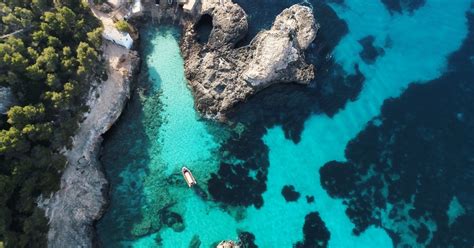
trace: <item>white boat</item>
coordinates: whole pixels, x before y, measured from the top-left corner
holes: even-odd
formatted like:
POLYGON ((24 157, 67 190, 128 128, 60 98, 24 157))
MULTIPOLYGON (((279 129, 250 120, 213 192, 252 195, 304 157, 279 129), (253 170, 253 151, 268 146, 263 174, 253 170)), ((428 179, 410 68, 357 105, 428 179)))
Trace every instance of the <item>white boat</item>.
POLYGON ((185 167, 183 167, 182 170, 181 169, 184 178, 189 187, 191 187, 197 183, 194 177, 189 169, 185 167))

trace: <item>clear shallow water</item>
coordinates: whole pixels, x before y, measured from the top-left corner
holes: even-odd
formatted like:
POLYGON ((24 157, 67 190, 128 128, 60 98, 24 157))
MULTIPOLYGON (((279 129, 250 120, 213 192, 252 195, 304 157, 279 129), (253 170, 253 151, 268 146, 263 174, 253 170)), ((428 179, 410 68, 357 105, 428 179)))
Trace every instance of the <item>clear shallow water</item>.
MULTIPOLYGON (((366 123, 379 114, 382 103, 386 99, 400 95, 409 83, 426 81, 440 76, 446 68, 446 56, 458 49, 467 33, 465 13, 471 3, 462 1, 447 5, 445 1, 430 1, 412 14, 391 15, 380 2, 345 1, 345 6, 331 5, 339 17, 346 21, 350 32, 339 43, 334 52, 335 59, 348 72, 353 72, 353 65, 357 63, 366 78, 363 88, 357 100, 349 103, 332 118, 322 115, 313 115, 306 121, 299 144, 287 139, 279 126, 270 129, 262 139, 269 150, 269 162, 267 188, 263 195, 264 204, 262 208, 249 207, 245 209, 229 208, 225 211, 212 201, 206 201, 185 186, 178 169, 184 164, 191 168, 203 189, 210 174, 218 169, 217 149, 226 138, 229 130, 199 120, 193 108, 192 98, 184 82, 182 59, 179 54, 177 31, 169 28, 149 29, 144 39, 146 68, 152 83, 133 100, 122 119, 105 144, 103 162, 111 182, 111 208, 98 225, 100 239, 106 247, 128 246, 139 247, 155 247, 160 238, 162 247, 187 247, 197 234, 204 248, 221 239, 236 239, 238 229, 255 234, 255 243, 261 247, 289 247, 303 239, 303 224, 308 213, 317 211, 331 235, 328 247, 392 247, 392 240, 383 229, 372 226, 359 236, 353 235, 352 230, 354 226, 345 213, 346 207, 341 200, 331 198, 321 186, 318 171, 327 162, 333 160, 345 161, 344 150, 348 142, 364 129, 366 123), (369 65, 358 56, 362 48, 358 41, 368 35, 375 36, 374 46, 384 47, 385 54, 369 65), (281 193, 282 186, 292 184, 301 195, 297 202, 286 202, 281 193), (162 223, 163 211, 177 213, 182 217, 183 224, 167 225, 162 223), (309 203, 304 199, 306 195, 315 197, 315 203, 309 203)), ((386 221, 383 226, 400 234, 407 244, 412 244, 413 240, 398 227, 399 223, 386 221)), ((463 213, 454 201, 452 213, 463 213)))
MULTIPOLYGON (((99 233, 104 233, 101 240, 105 246, 129 245, 133 236, 127 237, 128 233, 140 236, 150 231, 160 228, 160 209, 171 206, 176 209, 185 209, 188 200, 195 201, 201 198, 186 187, 182 182, 180 170, 183 164, 192 169, 194 175, 202 180, 208 178, 208 171, 216 170, 216 164, 213 158, 213 153, 219 144, 208 131, 218 128, 202 122, 193 107, 193 99, 184 79, 183 62, 178 46, 179 30, 171 27, 160 27, 159 29, 149 28, 141 34, 144 45, 144 63, 138 89, 119 123, 105 143, 103 162, 111 182, 111 204, 110 209, 98 225, 99 233), (124 233, 122 237, 117 233, 124 233)), ((139 240, 137 244, 144 242, 139 240)))

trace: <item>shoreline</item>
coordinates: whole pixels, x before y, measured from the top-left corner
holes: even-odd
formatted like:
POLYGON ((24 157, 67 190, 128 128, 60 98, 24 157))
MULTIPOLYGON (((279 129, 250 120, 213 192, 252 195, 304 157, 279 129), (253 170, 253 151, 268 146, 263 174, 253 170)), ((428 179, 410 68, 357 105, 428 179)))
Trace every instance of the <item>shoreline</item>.
MULTIPOLYGON (((141 65, 140 56, 139 38, 133 41, 138 43, 134 49, 128 49, 103 38, 102 55, 107 64, 107 80, 99 83, 87 96, 86 104, 90 109, 84 116, 84 120, 80 124, 77 132, 74 136, 72 148, 65 151, 67 162, 61 178, 60 189, 48 197, 42 196, 38 199, 38 207, 44 210, 49 223, 48 240, 48 247, 98 247, 98 242, 95 224, 102 216, 106 210, 109 203, 108 190, 108 181, 106 177, 99 157, 104 136, 119 119, 133 91, 133 81, 137 80, 141 65)), ((164 12, 158 25, 164 24, 182 26, 167 8, 164 12)), ((103 25, 112 28, 109 18, 91 7, 91 12, 103 25)), ((136 26, 139 30, 142 25, 138 22, 136 26)), ((145 16, 145 21, 149 22, 149 16, 145 16)), ((138 19, 133 17, 132 22, 138 19)))
POLYGON ((48 199, 40 199, 38 206, 44 210, 49 222, 48 247, 93 247, 95 235, 94 222, 101 217, 107 204, 106 192, 108 183, 102 170, 101 164, 98 158, 103 140, 102 135, 106 133, 118 119, 130 96, 131 84, 134 79, 134 74, 138 68, 139 57, 135 51, 129 50, 105 40, 103 46, 103 55, 108 64, 107 69, 108 79, 100 83, 97 88, 93 90, 88 99, 90 110, 85 117, 73 139, 73 147, 66 151, 67 165, 61 178, 60 190, 56 192, 48 199))
MULTIPOLYGON (((221 6, 219 1, 209 0, 204 3, 196 13, 174 13, 170 7, 164 9, 156 26, 167 24, 181 27, 180 51, 184 61, 184 71, 188 86, 194 98, 194 106, 203 117, 225 122, 225 113, 235 105, 274 83, 286 83, 295 81, 306 85, 314 76, 313 66, 305 63, 303 51, 313 40, 319 26, 314 20, 308 25, 299 24, 285 31, 287 21, 292 21, 287 17, 293 14, 306 16, 309 12, 305 7, 298 6, 287 9, 290 13, 282 12, 275 20, 281 27, 274 30, 262 30, 246 47, 234 48, 235 44, 247 33, 247 16, 240 6, 228 0, 221 6), (217 58, 223 55, 227 63, 237 63, 239 67, 237 71, 248 74, 246 79, 239 78, 238 88, 225 91, 231 96, 218 97, 213 93, 209 94, 209 89, 202 90, 203 80, 192 77, 203 69, 195 66, 204 58, 196 58, 202 51, 207 49, 217 58), (235 13, 240 13, 240 19, 232 20, 229 28, 222 30, 213 23, 213 30, 206 45, 200 45, 196 39, 195 25, 202 15, 211 14, 221 28, 226 23, 228 7, 235 13), (280 40, 287 32, 296 35, 296 42, 284 40, 280 47, 281 55, 276 61, 259 59, 258 50, 266 51, 268 45, 260 45, 269 41, 280 40), (268 64, 272 70, 250 71, 242 61, 255 57, 254 64, 268 64), (311 31, 309 35, 290 29, 293 28, 311 31), (201 104, 210 100, 215 102, 209 105, 201 104), (287 59, 289 50, 293 58, 287 59), (224 35, 224 41, 220 40, 220 35, 224 35), (263 71, 264 76, 259 75, 263 71), (235 90, 236 94, 231 93, 235 90)), ((73 139, 73 147, 65 152, 67 159, 67 166, 62 175, 60 189, 48 198, 43 197, 38 200, 39 207, 45 210, 45 214, 49 220, 48 247, 68 247, 72 246, 89 247, 97 246, 95 223, 101 218, 108 205, 108 181, 104 173, 99 157, 104 134, 110 129, 119 118, 131 95, 133 81, 137 79, 137 71, 140 67, 140 51, 130 50, 104 39, 103 55, 108 64, 107 71, 108 79, 97 86, 88 97, 87 102, 90 108, 73 139)), ((115 28, 110 18, 91 7, 92 12, 105 28, 115 28)), ((144 23, 155 23, 153 17, 145 14, 142 19, 132 18, 131 23, 139 30, 144 23)), ((225 77, 230 76, 222 71, 220 65, 204 73, 219 74, 225 77)), ((210 64, 216 62, 211 59, 210 64)))

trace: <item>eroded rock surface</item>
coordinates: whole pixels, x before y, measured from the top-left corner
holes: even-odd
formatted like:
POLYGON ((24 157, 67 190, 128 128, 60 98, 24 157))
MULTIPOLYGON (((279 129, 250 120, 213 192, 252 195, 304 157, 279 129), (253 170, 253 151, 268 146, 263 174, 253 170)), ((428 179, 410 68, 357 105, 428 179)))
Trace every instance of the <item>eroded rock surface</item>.
POLYGON ((119 117, 130 94, 130 85, 133 70, 137 68, 138 58, 137 53, 106 41, 104 53, 105 59, 109 62, 108 69, 108 79, 92 92, 89 104, 90 110, 85 119, 80 125, 78 132, 73 138, 73 147, 65 153, 68 163, 62 176, 60 190, 47 199, 40 199, 38 205, 45 210, 46 215, 49 220, 48 247, 92 247, 94 236, 93 222, 101 218, 106 202, 105 193, 107 185, 107 181, 100 167, 98 156, 103 135, 119 117))
POLYGON ((238 48, 234 47, 245 35, 248 29, 247 16, 241 7, 230 0, 205 0, 200 7, 198 17, 206 14, 212 16, 212 30, 207 43, 202 45, 197 42, 195 28, 198 19, 192 18, 184 22, 184 34, 181 47, 185 61, 185 73, 194 95, 196 108, 206 116, 224 119, 226 112, 239 102, 243 102, 250 96, 262 89, 276 83, 286 83, 293 82, 307 85, 314 77, 314 66, 305 62, 304 51, 313 41, 319 28, 314 18, 310 8, 300 5, 294 5, 287 9, 277 16, 270 30, 264 30, 259 33, 248 46, 238 48))

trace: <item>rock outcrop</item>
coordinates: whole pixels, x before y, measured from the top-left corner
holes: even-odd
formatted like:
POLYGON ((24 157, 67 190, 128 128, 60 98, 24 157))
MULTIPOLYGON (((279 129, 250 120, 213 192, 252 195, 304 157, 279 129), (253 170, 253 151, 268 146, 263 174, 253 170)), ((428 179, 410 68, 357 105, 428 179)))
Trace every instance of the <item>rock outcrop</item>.
POLYGON ((48 247, 93 247, 94 231, 93 223, 101 217, 106 203, 105 195, 107 184, 107 180, 102 172, 98 156, 103 134, 110 128, 120 115, 130 94, 130 85, 134 69, 138 67, 138 57, 136 53, 110 42, 105 42, 104 57, 109 64, 108 69, 108 79, 100 84, 98 88, 92 92, 89 104, 90 110, 85 119, 80 125, 78 132, 73 138, 73 146, 71 150, 66 151, 67 165, 61 179, 60 190, 47 199, 40 199, 38 205, 44 209, 49 220, 48 247))
POLYGON ((248 46, 238 48, 234 47, 245 35, 248 29, 247 16, 241 7, 230 0, 204 0, 200 7, 198 16, 208 15, 212 17, 212 31, 206 44, 200 44, 196 38, 195 26, 199 18, 190 18, 184 22, 184 33, 181 48, 185 61, 185 73, 194 95, 196 108, 207 117, 214 117, 218 119, 224 119, 226 114, 233 106, 266 87, 276 83, 286 83, 293 82, 307 85, 314 77, 314 66, 305 62, 304 51, 314 40, 319 26, 316 22, 310 8, 300 5, 294 5, 287 9, 277 16, 270 30, 266 30, 259 32, 248 46))

